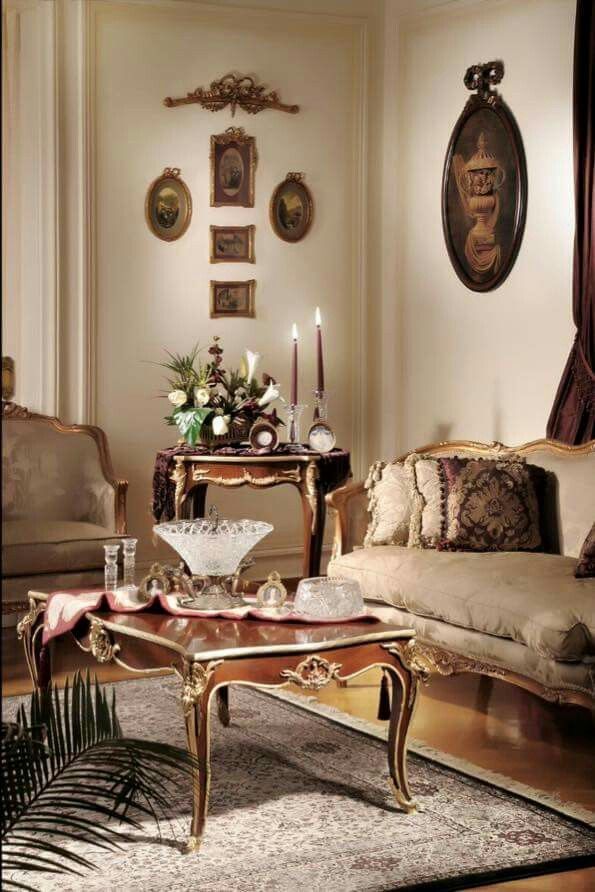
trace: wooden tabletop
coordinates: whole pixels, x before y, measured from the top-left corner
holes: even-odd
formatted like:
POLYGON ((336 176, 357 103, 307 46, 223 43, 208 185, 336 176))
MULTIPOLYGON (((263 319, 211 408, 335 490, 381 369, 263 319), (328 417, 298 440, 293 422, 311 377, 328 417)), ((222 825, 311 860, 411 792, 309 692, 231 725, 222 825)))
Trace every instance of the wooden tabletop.
POLYGON ((414 638, 414 630, 381 622, 359 621, 334 624, 257 621, 252 619, 236 620, 177 617, 166 613, 145 611, 131 614, 107 612, 87 613, 87 619, 96 618, 121 641, 121 637, 131 638, 174 651, 189 660, 201 660, 239 658, 270 654, 307 653, 381 641, 414 638))

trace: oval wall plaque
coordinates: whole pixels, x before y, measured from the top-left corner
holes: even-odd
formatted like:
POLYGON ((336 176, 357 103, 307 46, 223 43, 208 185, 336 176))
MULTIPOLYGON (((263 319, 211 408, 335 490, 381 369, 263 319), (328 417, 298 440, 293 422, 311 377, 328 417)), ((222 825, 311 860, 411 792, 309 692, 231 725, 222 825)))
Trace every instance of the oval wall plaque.
POLYGON ((504 75, 503 62, 492 62, 485 65, 476 65, 467 70, 464 81, 469 90, 478 90, 468 101, 455 126, 448 145, 442 181, 442 224, 449 256, 457 275, 468 288, 475 291, 488 291, 497 288, 510 273, 519 251, 525 224, 527 197, 527 180, 525 154, 520 133, 511 111, 491 85, 499 83, 504 75))

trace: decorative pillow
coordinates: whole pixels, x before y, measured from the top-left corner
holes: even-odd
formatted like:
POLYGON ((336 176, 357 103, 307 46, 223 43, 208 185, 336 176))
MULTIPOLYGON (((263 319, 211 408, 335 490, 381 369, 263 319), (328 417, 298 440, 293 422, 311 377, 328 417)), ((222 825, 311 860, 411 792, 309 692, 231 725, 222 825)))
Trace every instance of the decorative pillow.
POLYGON ((574 574, 575 578, 586 578, 595 577, 595 523, 594 523, 583 544, 581 550, 574 574))
MULTIPOLYGON (((513 537, 507 536, 503 538, 503 544, 499 544, 493 535, 481 537, 472 545, 463 534, 459 541, 460 531, 455 520, 447 518, 448 482, 453 489, 454 480, 447 481, 445 474, 445 462, 455 462, 453 466, 462 469, 470 465, 473 473, 498 467, 504 468, 511 464, 528 470, 529 478, 528 486, 531 497, 531 517, 540 519, 539 501, 534 498, 537 487, 543 488, 545 472, 537 466, 526 465, 524 457, 515 455, 486 458, 468 458, 442 459, 420 454, 411 454, 404 463, 412 468, 413 491, 413 505, 408 543, 409 547, 426 548, 443 548, 479 550, 526 550, 540 549, 542 536, 538 525, 536 537, 528 537, 527 541, 535 544, 517 546, 513 549, 508 543, 513 541, 513 537)), ((464 487, 464 480, 460 480, 450 501, 450 510, 454 512, 453 499, 458 498, 458 490, 464 487)), ((480 476, 481 484, 485 483, 484 477, 480 476)), ((491 509, 498 509, 494 502, 491 509)), ((517 471, 524 479, 523 472, 517 471)))
POLYGON ((368 492, 368 510, 371 516, 363 546, 380 545, 406 545, 408 541, 412 502, 412 472, 401 463, 397 462, 390 463, 376 462, 371 468, 365 485, 368 492))
POLYGON ((536 551, 542 548, 538 502, 529 466, 519 461, 481 460, 466 460, 458 458, 439 459, 439 471, 443 488, 442 537, 438 547, 454 550, 491 551, 536 551))
POLYGON ((408 540, 409 547, 436 548, 442 535, 442 517, 443 487, 440 475, 439 460, 418 454, 413 454, 407 457, 405 464, 411 469, 413 490, 413 505, 408 540))

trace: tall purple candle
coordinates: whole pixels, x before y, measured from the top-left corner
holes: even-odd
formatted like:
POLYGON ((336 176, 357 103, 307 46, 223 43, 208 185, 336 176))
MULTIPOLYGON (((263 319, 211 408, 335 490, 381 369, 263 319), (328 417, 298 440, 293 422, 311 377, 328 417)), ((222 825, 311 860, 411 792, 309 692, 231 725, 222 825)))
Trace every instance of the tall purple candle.
POLYGON ((319 393, 324 392, 324 371, 322 346, 321 319, 320 309, 317 306, 316 311, 315 318, 317 334, 317 390, 319 393))
POLYGON ((297 382, 298 368, 298 333, 296 324, 294 322, 292 330, 293 345, 292 356, 291 379, 291 388, 290 401, 291 405, 297 405, 298 399, 298 386, 297 382))

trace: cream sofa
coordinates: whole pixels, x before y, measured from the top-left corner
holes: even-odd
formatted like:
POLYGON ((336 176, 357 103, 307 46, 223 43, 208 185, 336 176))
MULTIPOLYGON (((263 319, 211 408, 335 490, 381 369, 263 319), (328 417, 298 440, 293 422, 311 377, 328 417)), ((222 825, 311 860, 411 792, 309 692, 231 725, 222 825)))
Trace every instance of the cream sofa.
POLYGON ((336 511, 335 542, 327 573, 358 579, 368 600, 390 606, 381 611, 384 619, 417 629, 421 651, 440 674, 474 672, 508 680, 552 701, 595 706, 595 579, 576 579, 573 575, 580 549, 595 519, 595 441, 575 448, 551 441, 539 440, 514 449, 495 443, 450 442, 426 447, 413 451, 434 456, 492 457, 518 453, 547 470, 547 483, 541 507, 550 553, 504 552, 475 553, 451 552, 395 546, 361 547, 368 522, 367 495, 363 483, 350 483, 327 496, 327 504, 336 511))
POLYGON ((27 609, 27 594, 30 589, 50 591, 60 588, 74 588, 100 584, 103 580, 104 552, 102 546, 111 542, 120 543, 119 536, 126 533, 126 501, 127 481, 114 479, 105 433, 95 426, 64 426, 58 419, 32 413, 14 403, 3 401, 2 448, 3 473, 2 504, 2 610, 4 625, 13 625, 20 612, 27 609))

